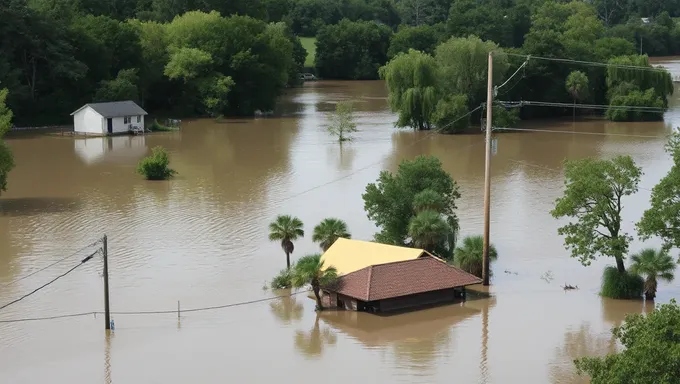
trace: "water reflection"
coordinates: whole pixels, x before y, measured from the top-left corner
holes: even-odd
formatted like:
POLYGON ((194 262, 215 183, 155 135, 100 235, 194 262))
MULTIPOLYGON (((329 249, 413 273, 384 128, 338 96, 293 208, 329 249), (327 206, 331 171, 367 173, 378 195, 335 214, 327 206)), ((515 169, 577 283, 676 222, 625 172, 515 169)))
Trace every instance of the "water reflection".
POLYGON ((587 356, 600 356, 616 352, 617 348, 616 341, 609 331, 597 333, 593 331, 590 323, 585 323, 580 325, 575 329, 570 329, 565 333, 563 345, 557 348, 554 360, 550 365, 550 372, 551 382, 555 384, 561 384, 565 383, 574 384, 589 383, 587 377, 579 376, 575 371, 573 360, 587 356))
POLYGON ((309 331, 295 331, 295 346, 297 350, 305 356, 315 358, 320 357, 328 346, 332 346, 336 344, 337 338, 334 332, 329 327, 320 327, 319 320, 319 315, 317 315, 315 319, 313 328, 309 331))
POLYGON ((647 302, 641 299, 639 300, 621 300, 602 298, 601 303, 602 317, 604 321, 612 326, 620 326, 623 322, 624 319, 627 314, 631 314, 648 313, 654 310, 654 302, 647 302))
POLYGON ((337 169, 344 171, 349 171, 353 169, 353 165, 354 159, 356 155, 356 149, 352 147, 352 143, 339 143, 336 145, 332 145, 328 147, 327 152, 328 157, 331 163, 336 164, 337 169))
POLYGON ((114 332, 109 331, 107 330, 105 334, 105 338, 104 343, 105 341, 104 364, 104 383, 109 384, 113 383, 112 377, 111 356, 111 346, 112 340, 114 336, 114 332))
POLYGON ((142 135, 134 136, 120 136, 106 137, 78 138, 74 139, 74 149, 77 155, 87 164, 95 164, 103 161, 128 163, 132 160, 137 160, 144 156, 147 152, 146 137, 142 135))
POLYGON ((276 294, 280 296, 285 296, 270 302, 270 307, 271 311, 279 321, 286 325, 290 324, 295 321, 299 321, 303 318, 304 309, 303 305, 298 302, 298 296, 290 296, 292 292, 292 289, 284 289, 282 290, 277 290, 276 294))

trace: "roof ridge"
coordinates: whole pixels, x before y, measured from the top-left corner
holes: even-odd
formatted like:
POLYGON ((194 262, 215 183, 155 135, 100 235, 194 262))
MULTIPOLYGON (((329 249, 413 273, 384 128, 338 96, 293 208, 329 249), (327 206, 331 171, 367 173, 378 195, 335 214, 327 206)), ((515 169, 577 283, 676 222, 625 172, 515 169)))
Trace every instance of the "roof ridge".
POLYGON ((368 278, 367 276, 368 281, 367 288, 366 297, 369 302, 371 298, 370 295, 372 283, 372 275, 373 265, 372 265, 368 267, 368 278))
MULTIPOLYGON (((421 260, 423 255, 421 253, 421 255, 414 259, 410 259, 393 261, 383 263, 375 264, 369 266, 367 267, 372 267, 388 265, 401 263, 412 262, 417 260, 421 260)), ((428 257, 430 257, 429 254, 428 257)))

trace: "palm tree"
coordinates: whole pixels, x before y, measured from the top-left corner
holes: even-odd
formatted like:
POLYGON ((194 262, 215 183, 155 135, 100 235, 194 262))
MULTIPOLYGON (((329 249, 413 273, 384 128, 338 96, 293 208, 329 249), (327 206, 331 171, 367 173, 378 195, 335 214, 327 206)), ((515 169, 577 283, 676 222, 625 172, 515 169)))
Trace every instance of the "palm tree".
MULTIPOLYGON (((478 236, 468 236, 463 239, 462 246, 456 247, 454 254, 454 261, 455 265, 468 272, 478 277, 482 278, 483 260, 483 236, 476 235, 478 236)), ((489 245, 489 259, 492 261, 496 260, 498 256, 496 248, 493 245, 489 245)))
POLYGON ((666 252, 662 250, 656 250, 652 248, 647 248, 632 256, 633 263, 630 270, 633 273, 646 276, 644 291, 646 299, 651 301, 655 299, 657 288, 657 280, 659 279, 671 282, 674 278, 674 273, 676 264, 672 257, 666 252))
POLYGON ((313 241, 318 242, 321 248, 325 252, 339 238, 351 238, 351 235, 348 231, 347 224, 342 220, 335 218, 326 218, 313 229, 313 241))
POLYGON ((301 220, 296 217, 293 217, 289 215, 279 215, 274 222, 269 224, 269 241, 280 241, 282 248, 286 254, 287 268, 290 268, 290 254, 292 254, 294 250, 294 246, 293 241, 304 236, 303 224, 301 220))
POLYGON ((410 221, 409 228, 409 234, 415 246, 426 250, 432 252, 436 246, 446 240, 451 232, 451 228, 449 226, 439 213, 431 210, 426 210, 421 212, 410 221))
POLYGON ((302 257, 296 263, 292 279, 292 285, 296 288, 301 288, 309 284, 311 286, 316 298, 318 310, 323 310, 323 306, 321 300, 320 291, 321 287, 333 283, 338 277, 336 268, 332 266, 325 268, 320 254, 314 254, 302 257))
POLYGON ((415 212, 419 213, 426 210, 429 210, 437 212, 442 212, 444 209, 446 204, 442 195, 431 189, 426 189, 414 195, 413 202, 413 207, 415 212))
POLYGON ((566 88, 568 92, 572 95, 574 105, 573 112, 573 118, 575 118, 575 105, 577 100, 580 100, 587 96, 588 86, 589 81, 586 74, 580 71, 572 71, 568 76, 566 80, 566 88))

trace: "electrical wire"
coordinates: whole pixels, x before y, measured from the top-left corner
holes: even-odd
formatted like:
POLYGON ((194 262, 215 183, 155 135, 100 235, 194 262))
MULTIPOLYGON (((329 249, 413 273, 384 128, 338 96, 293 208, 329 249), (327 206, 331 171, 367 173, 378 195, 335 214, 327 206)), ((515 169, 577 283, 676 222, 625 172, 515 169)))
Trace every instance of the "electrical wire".
POLYGON ((101 238, 99 240, 87 245, 60 259, 42 268, 31 273, 16 279, 11 282, 5 283, 4 282, 3 286, 7 286, 12 285, 16 283, 32 276, 45 270, 70 258, 75 256, 86 249, 96 245, 101 242, 101 238))
MULTIPOLYGON (((262 299, 227 304, 214 306, 185 309, 181 309, 179 313, 206 311, 241 306, 290 297, 309 292, 311 290, 304 290, 285 295, 274 296, 262 299)), ((34 321, 49 320, 87 316, 90 315, 105 314, 101 311, 93 311, 89 312, 84 312, 51 316, 27 318, 0 320, 0 324, 5 323, 12 323, 34 321)), ((148 311, 134 311, 112 312, 109 314, 114 315, 142 315, 165 314, 175 314, 179 311, 176 309, 170 310, 148 311)))
POLYGON ((511 108, 518 108, 526 106, 560 107, 565 108, 588 109, 597 109, 606 110, 610 109, 619 110, 636 110, 642 112, 653 112, 658 113, 666 111, 666 108, 639 106, 615 105, 593 104, 577 104, 557 102, 529 101, 522 100, 520 101, 495 101, 499 104, 511 108))
POLYGON ((495 88, 497 90, 503 87, 523 68, 528 64, 528 59, 524 61, 522 65, 520 65, 516 71, 501 85, 495 88))
POLYGON ((667 72, 666 68, 649 67, 629 65, 609 63, 589 61, 577 60, 562 58, 553 58, 522 54, 518 54, 503 52, 505 54, 509 56, 520 57, 526 58, 528 60, 534 59, 541 60, 569 63, 602 67, 612 67, 624 69, 639 70, 651 71, 660 72, 667 72))
POLYGON ((60 278, 65 276, 72 272, 83 264, 91 259, 95 255, 101 251, 98 250, 81 260, 81 262, 70 269, 64 273, 56 277, 50 281, 35 289, 31 292, 2 306, 0 306, 0 310, 2 310, 9 306, 14 304, 32 295, 53 283, 60 278))
POLYGON ((659 138, 663 139, 667 137, 661 136, 644 135, 626 134, 607 133, 591 132, 567 131, 560 130, 538 129, 520 128, 498 127, 493 127, 493 130, 521 131, 534 132, 552 133, 571 134, 591 135, 604 136, 619 136, 624 137, 647 138, 659 138))

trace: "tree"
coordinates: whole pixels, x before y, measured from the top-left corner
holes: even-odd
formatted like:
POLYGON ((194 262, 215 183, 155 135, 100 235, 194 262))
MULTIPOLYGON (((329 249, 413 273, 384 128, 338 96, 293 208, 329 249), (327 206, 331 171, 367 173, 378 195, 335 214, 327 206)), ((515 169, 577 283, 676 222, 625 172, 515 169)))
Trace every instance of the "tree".
POLYGON ((445 241, 451 230, 446 222, 437 211, 429 210, 423 210, 416 215, 410 222, 408 228, 408 235, 410 236, 415 247, 421 248, 430 252, 434 252, 437 245, 445 241))
POLYGON ((588 88, 588 78, 586 74, 580 71, 573 71, 568 76, 565 83, 567 91, 570 93, 573 99, 573 116, 575 119, 575 105, 577 100, 581 100, 587 96, 588 88))
POLYGON ((326 267, 321 259, 321 255, 317 254, 304 256, 297 261, 291 281, 294 288, 301 288, 310 284, 315 295, 318 309, 323 311, 323 305, 321 300, 320 291, 321 287, 327 286, 335 282, 338 276, 335 267, 331 266, 326 267))
POLYGON ((137 172, 146 177, 147 180, 167 180, 173 177, 177 172, 169 167, 169 156, 167 150, 160 146, 152 147, 152 155, 141 160, 137 167, 137 172))
POLYGON ((339 142, 350 141, 352 140, 351 134, 358 131, 356 127, 356 123, 354 121, 353 110, 353 106, 352 102, 340 102, 336 104, 335 113, 331 116, 330 123, 327 128, 328 132, 332 135, 337 137, 339 142))
POLYGON ((389 94, 388 100, 391 110, 398 113, 398 119, 394 126, 398 127, 411 127, 420 130, 430 129, 432 123, 438 97, 437 85, 440 80, 437 75, 438 67, 434 59, 425 53, 411 49, 407 54, 399 54, 380 69, 380 78, 385 80, 389 94))
POLYGON ((7 190, 7 180, 9 172, 14 168, 14 162, 12 153, 9 147, 4 142, 3 137, 10 128, 13 115, 12 111, 6 106, 6 99, 8 95, 8 89, 0 89, 0 193, 7 190))
POLYGON ((116 79, 112 80, 105 80, 100 83, 100 86, 97 90, 95 96, 95 101, 103 102, 127 100, 139 101, 139 91, 137 85, 139 78, 137 75, 137 69, 125 69, 118 72, 116 79))
POLYGON ((631 273, 642 275, 646 278, 645 282, 644 291, 646 299, 651 301, 655 299, 658 284, 657 280, 664 280, 671 283, 674 278, 674 272, 677 266, 674 260, 666 251, 662 250, 658 251, 652 248, 647 248, 631 256, 633 263, 630 269, 631 273))
POLYGON ((450 1, 442 0, 400 0, 398 3, 399 8, 403 22, 412 26, 419 26, 425 24, 431 25, 446 20, 448 8, 450 1))
POLYGON ((440 38, 441 32, 437 30, 437 27, 429 25, 423 25, 415 27, 411 27, 403 24, 393 36, 392 36, 387 54, 388 58, 393 59, 398 53, 407 53, 411 49, 423 52, 432 55, 440 38))
POLYGON ((622 220, 623 198, 637 192, 642 172, 630 156, 618 156, 611 160, 583 159, 565 162, 565 188, 564 195, 556 201, 555 208, 550 212, 554 218, 570 218, 574 220, 558 229, 558 234, 565 237, 564 242, 565 248, 571 251, 571 257, 577 258, 584 266, 588 266, 599 255, 615 258, 619 273, 625 273, 624 258, 632 238, 621 229, 622 220))
POLYGON ((383 243, 404 246, 414 246, 413 241, 408 241, 410 221, 416 216, 416 208, 414 202, 415 196, 427 190, 435 192, 441 196, 441 209, 438 213, 442 215, 451 232, 447 238, 445 246, 451 251, 455 245, 455 234, 458 229, 458 220, 455 214, 456 201, 460 196, 457 185, 448 173, 442 169, 441 163, 436 157, 426 156, 420 156, 410 161, 402 161, 395 175, 383 170, 376 182, 367 185, 366 192, 362 195, 368 218, 374 222, 380 230, 375 236, 376 241, 383 243))
MULTIPOLYGON (((476 236, 468 236, 463 239, 462 245, 455 248, 453 259, 455 265, 467 272, 472 274, 482 279, 483 259, 483 236, 478 235, 476 236)), ((497 260, 498 254, 495 246, 491 245, 489 247, 489 259, 493 261, 497 260)))
POLYGON ((287 267, 289 270, 291 265, 290 260, 290 254, 292 254, 294 250, 294 246, 293 241, 304 236, 303 224, 301 220, 296 217, 288 215, 280 215, 276 217, 275 221, 269 224, 269 241, 281 241, 281 246, 286 255, 287 267))
POLYGON ((450 95, 445 98, 440 99, 433 114, 432 119, 433 122, 438 131, 442 133, 458 133, 463 131, 470 126, 470 120, 467 103, 467 96, 463 95, 450 95))
POLYGON ((622 326, 614 327, 612 334, 625 348, 621 352, 610 354, 604 357, 584 357, 574 361, 578 372, 589 375, 593 384, 666 384, 677 383, 680 372, 680 340, 677 333, 680 328, 680 307, 673 298, 670 303, 662 305, 646 316, 641 314, 630 314, 626 316, 626 321, 622 326))
POLYGON ((379 24, 372 21, 358 21, 354 22, 344 19, 337 24, 322 26, 317 35, 315 64, 318 75, 323 78, 330 79, 359 80, 369 80, 378 78, 378 69, 387 62, 387 52, 389 45, 392 31, 388 26, 379 24))
POLYGON ((312 241, 320 243, 319 244, 324 253, 339 238, 351 238, 351 235, 348 231, 347 224, 342 220, 335 218, 326 218, 314 228, 312 241))
POLYGON ((670 138, 665 148, 668 153, 672 156, 673 161, 673 165, 669 171, 652 190, 650 208, 645 211, 642 218, 637 224, 638 233, 644 239, 648 239, 653 235, 660 237, 664 243, 664 249, 668 250, 672 248, 680 248, 680 202, 677 197, 680 196, 680 133, 675 132, 670 138))

